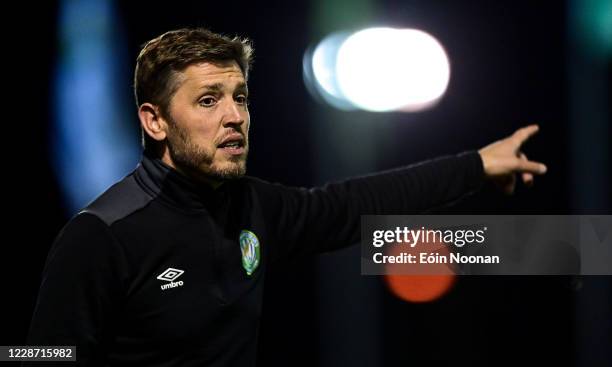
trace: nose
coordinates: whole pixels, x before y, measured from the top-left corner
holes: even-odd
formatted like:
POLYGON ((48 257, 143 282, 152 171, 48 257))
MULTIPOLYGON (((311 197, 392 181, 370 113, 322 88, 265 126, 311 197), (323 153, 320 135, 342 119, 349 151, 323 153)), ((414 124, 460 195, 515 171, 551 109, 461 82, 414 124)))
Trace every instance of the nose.
POLYGON ((243 107, 239 105, 234 101, 230 100, 226 105, 224 113, 223 122, 223 126, 237 125, 241 125, 245 122, 245 118, 244 114, 243 107))

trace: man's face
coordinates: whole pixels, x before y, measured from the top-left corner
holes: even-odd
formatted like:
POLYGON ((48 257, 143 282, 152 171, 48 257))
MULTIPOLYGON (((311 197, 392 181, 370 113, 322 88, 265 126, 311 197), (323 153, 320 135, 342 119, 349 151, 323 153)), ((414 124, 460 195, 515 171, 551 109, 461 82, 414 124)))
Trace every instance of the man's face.
POLYGON ((223 180, 241 177, 245 174, 248 149, 248 133, 250 118, 247 104, 248 92, 244 77, 236 62, 229 62, 222 64, 213 64, 205 62, 188 66, 180 77, 180 85, 171 100, 168 113, 167 145, 168 149, 162 160, 181 171, 202 179, 223 180))

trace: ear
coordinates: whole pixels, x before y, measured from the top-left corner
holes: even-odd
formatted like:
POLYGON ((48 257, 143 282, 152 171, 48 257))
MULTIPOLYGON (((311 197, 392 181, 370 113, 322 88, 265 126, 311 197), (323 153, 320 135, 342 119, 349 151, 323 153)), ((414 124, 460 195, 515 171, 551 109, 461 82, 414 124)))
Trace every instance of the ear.
POLYGON ((165 139, 167 134, 167 124, 165 120, 161 115, 158 107, 150 103, 143 103, 139 108, 138 113, 141 125, 146 134, 152 138, 157 141, 161 141, 165 139))

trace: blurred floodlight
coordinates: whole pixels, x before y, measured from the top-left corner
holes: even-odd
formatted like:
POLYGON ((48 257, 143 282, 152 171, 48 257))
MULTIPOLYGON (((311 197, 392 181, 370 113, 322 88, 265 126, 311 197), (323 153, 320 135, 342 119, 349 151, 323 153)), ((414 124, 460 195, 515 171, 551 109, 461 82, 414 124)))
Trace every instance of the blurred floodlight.
POLYGON ((305 55, 304 60, 304 77, 306 85, 315 97, 319 97, 329 104, 339 109, 348 110, 352 110, 356 109, 341 92, 336 76, 336 71, 337 55, 341 45, 351 34, 344 32, 338 32, 330 35, 324 39, 313 49, 309 49, 305 55))
POLYGON ((341 90, 348 99, 365 110, 376 111, 406 110, 413 111, 425 108, 440 98, 447 88, 450 73, 448 60, 442 47, 433 37, 422 31, 409 29, 399 30, 388 28, 372 28, 355 33, 342 44, 338 53, 336 68, 337 79, 341 90))
POLYGON ((347 37, 331 36, 323 40, 315 49, 311 56, 311 65, 315 88, 326 101, 337 107, 339 100, 346 105, 377 112, 390 111, 403 111, 412 112, 422 110, 432 106, 441 98, 447 88, 450 76, 450 68, 447 56, 443 48, 435 38, 425 32, 413 29, 369 28, 355 33, 347 37), (331 103, 327 97, 332 96, 334 101, 331 103))

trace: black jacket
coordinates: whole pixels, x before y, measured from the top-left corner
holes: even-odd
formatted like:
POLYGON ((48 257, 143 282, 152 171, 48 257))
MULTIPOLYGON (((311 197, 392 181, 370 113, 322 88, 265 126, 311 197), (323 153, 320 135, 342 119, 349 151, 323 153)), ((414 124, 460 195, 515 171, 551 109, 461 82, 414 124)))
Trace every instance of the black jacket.
POLYGON ((76 345, 77 364, 91 366, 105 365, 152 366, 249 366, 255 363, 258 326, 261 311, 265 269, 272 262, 339 248, 359 241, 360 214, 404 214, 417 213, 455 200, 479 187, 484 179, 481 158, 475 151, 455 156, 446 157, 404 168, 310 189, 291 188, 249 177, 227 182, 215 190, 191 182, 158 160, 145 157, 134 172, 112 187, 76 216, 64 227, 50 250, 44 270, 41 287, 28 338, 28 345, 76 345))

